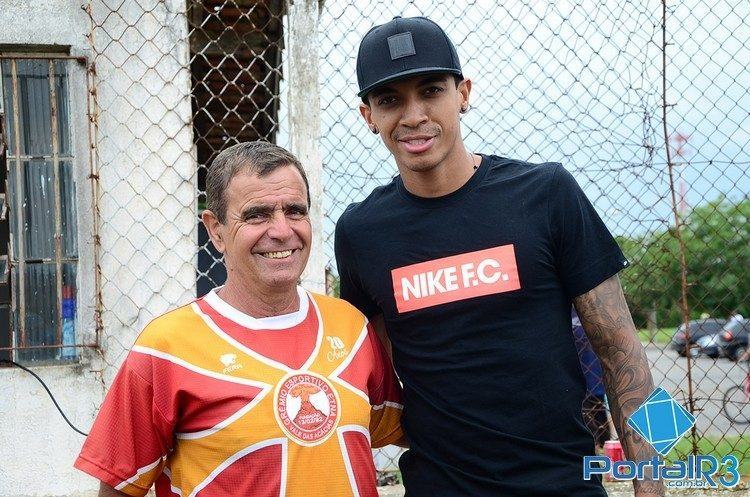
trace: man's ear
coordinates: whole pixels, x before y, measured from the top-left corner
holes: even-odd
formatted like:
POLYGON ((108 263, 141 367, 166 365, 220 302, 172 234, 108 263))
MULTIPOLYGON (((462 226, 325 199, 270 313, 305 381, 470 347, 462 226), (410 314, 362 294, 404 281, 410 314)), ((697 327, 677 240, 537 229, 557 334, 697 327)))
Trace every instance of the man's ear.
POLYGON ((374 125, 372 121, 372 112, 371 107, 363 102, 359 103, 359 110, 367 125, 371 130, 374 125))
POLYGON ((457 89, 460 95, 460 108, 468 108, 469 104, 469 99, 472 87, 472 81, 469 79, 463 79, 459 84, 457 89))
POLYGON ((212 211, 208 210, 204 210, 201 215, 202 221, 213 244, 217 251, 223 254, 225 249, 225 244, 222 238, 222 229, 223 225, 212 211))

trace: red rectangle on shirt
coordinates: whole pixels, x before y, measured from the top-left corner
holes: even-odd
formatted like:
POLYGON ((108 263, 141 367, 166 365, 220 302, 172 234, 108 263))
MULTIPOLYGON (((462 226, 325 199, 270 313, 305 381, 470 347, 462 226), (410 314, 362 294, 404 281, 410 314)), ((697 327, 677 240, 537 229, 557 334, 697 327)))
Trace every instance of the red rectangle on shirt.
POLYGON ((401 313, 466 299, 516 290, 521 288, 515 255, 514 246, 511 244, 443 258, 393 269, 391 273, 397 309, 401 313))

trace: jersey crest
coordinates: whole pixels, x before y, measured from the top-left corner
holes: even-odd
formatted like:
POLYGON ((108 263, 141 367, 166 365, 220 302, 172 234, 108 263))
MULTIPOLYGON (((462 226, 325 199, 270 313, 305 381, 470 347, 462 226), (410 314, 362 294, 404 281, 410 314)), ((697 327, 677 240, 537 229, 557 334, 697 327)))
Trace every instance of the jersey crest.
POLYGON ((320 375, 309 372, 292 372, 280 380, 276 388, 274 397, 275 415, 279 426, 289 438, 301 445, 308 446, 314 446, 324 442, 331 436, 338 424, 341 415, 340 406, 340 400, 336 390, 327 379, 320 375))

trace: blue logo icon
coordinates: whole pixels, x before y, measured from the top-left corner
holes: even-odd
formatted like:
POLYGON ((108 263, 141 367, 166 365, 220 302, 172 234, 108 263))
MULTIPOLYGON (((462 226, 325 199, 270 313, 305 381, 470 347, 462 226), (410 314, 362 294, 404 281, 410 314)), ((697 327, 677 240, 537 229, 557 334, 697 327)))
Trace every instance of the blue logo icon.
POLYGON ((695 417, 681 405, 667 392, 659 386, 627 420, 627 424, 649 443, 660 455, 666 456, 677 443, 695 424, 695 417))

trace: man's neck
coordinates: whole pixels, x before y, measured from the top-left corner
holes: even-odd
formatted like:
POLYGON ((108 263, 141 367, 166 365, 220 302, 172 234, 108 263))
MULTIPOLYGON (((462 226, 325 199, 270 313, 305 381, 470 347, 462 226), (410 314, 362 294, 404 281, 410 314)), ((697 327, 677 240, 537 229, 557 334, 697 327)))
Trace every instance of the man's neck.
POLYGON ((228 280, 225 285, 217 291, 217 295, 228 304, 240 311, 255 318, 263 318, 292 313, 300 309, 299 295, 295 286, 285 291, 279 292, 271 292, 245 288, 240 284, 228 280))
POLYGON ((405 187, 409 192, 420 197, 431 198, 447 195, 461 188, 471 177, 481 161, 481 157, 467 152, 463 146, 457 148, 457 153, 449 155, 438 165, 426 171, 415 171, 399 167, 401 177, 405 187))

